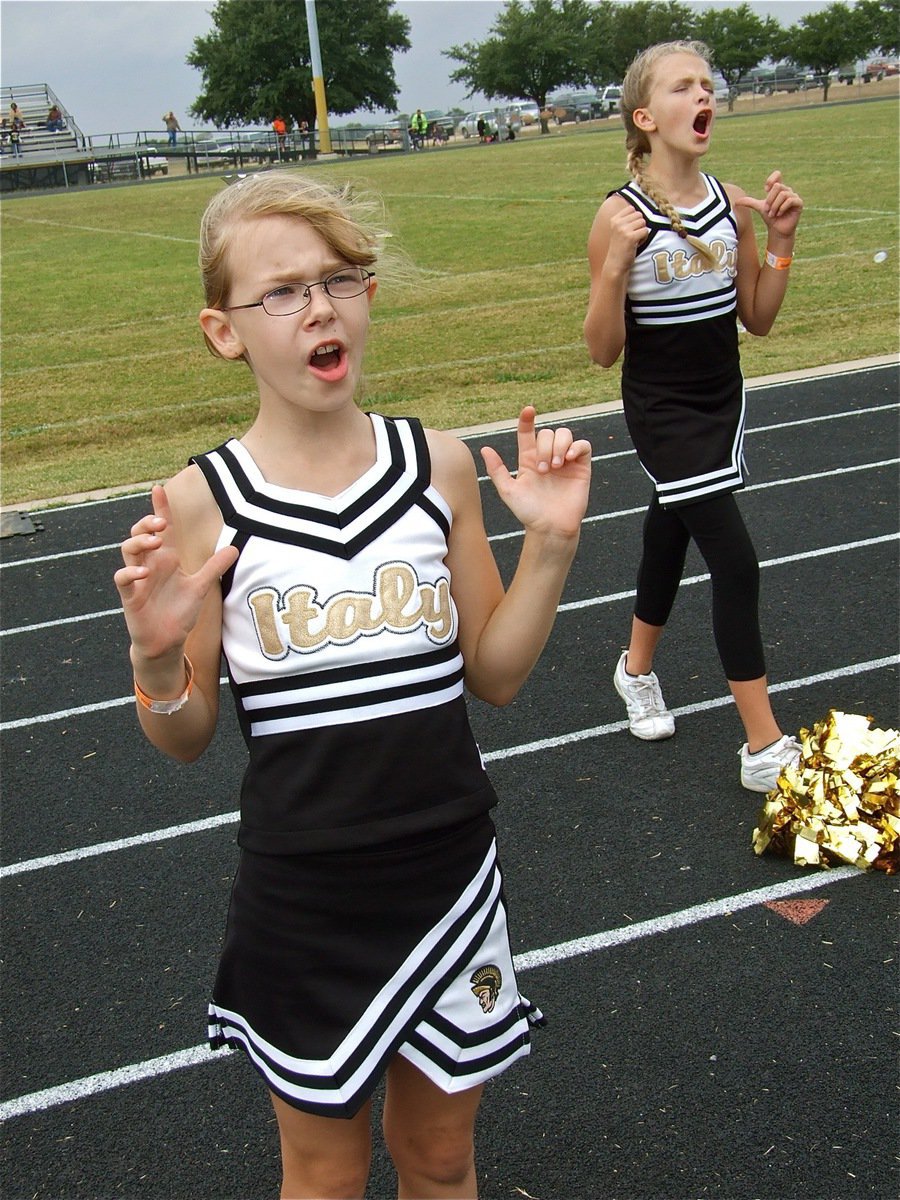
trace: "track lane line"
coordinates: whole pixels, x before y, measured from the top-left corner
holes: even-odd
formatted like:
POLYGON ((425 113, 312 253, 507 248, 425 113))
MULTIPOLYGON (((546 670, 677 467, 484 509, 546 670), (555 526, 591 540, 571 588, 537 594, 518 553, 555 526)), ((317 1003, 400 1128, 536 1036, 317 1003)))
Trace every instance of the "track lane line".
MULTIPOLYGON (((704 903, 658 917, 515 955, 513 961, 516 971, 526 971, 677 930, 775 900, 816 890, 853 878, 861 878, 865 873, 854 867, 842 867, 819 872, 814 876, 800 876, 775 884, 704 903)), ((213 1051, 204 1044, 96 1074, 0 1102, 0 1122, 36 1113, 63 1104, 75 1102, 123 1086, 158 1078, 171 1072, 229 1057, 234 1051, 227 1048, 213 1051)))
MULTIPOLYGON (((75 862, 105 854, 146 845, 237 823, 240 813, 235 811, 119 839, 99 843, 0 866, 0 879, 75 862)), ((498 750, 485 752, 482 757, 488 763, 557 748, 623 731, 628 728, 627 720, 623 719, 602 725, 577 730, 498 750)), ((838 669, 769 685, 770 693, 794 690, 837 679, 849 677, 900 664, 900 654, 847 665, 838 669)), ((714 710, 735 703, 729 694, 671 709, 674 716, 682 717, 714 710)), ((133 703, 133 699, 128 697, 122 702, 133 703)))

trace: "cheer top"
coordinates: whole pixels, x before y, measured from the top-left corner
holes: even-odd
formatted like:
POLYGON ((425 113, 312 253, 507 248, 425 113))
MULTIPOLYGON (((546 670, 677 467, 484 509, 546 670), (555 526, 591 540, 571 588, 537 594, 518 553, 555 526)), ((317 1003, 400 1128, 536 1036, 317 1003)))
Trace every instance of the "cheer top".
POLYGON ((463 692, 464 665, 457 641, 457 616, 446 559, 451 519, 450 507, 432 485, 428 447, 419 421, 369 414, 376 438, 376 463, 337 497, 327 497, 268 484, 245 447, 235 439, 193 460, 204 474, 225 522, 216 548, 233 544, 241 555, 223 579, 223 650, 240 726, 251 757, 242 783, 239 845, 257 853, 288 854, 369 847, 451 827, 486 812, 498 802, 470 728, 463 692))
POLYGON ((738 348, 736 283, 738 231, 731 204, 723 185, 711 175, 701 174, 707 194, 693 209, 679 210, 686 232, 701 239, 715 254, 716 266, 705 266, 698 252, 673 229, 670 221, 633 180, 613 193, 621 196, 642 214, 650 232, 638 250, 629 276, 625 306, 626 337, 622 373, 622 391, 626 420, 641 463, 653 482, 661 505, 671 508, 744 486, 743 448, 745 400, 738 348))

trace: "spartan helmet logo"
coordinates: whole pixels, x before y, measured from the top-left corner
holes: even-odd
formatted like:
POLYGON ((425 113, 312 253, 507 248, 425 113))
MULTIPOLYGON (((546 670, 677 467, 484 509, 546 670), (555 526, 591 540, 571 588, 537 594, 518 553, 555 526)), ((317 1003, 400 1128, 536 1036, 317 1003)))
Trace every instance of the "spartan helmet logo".
POLYGON ((472 991, 476 996, 484 1013, 489 1013, 494 1010, 502 984, 502 977, 500 969, 495 965, 491 964, 477 969, 471 977, 472 991))

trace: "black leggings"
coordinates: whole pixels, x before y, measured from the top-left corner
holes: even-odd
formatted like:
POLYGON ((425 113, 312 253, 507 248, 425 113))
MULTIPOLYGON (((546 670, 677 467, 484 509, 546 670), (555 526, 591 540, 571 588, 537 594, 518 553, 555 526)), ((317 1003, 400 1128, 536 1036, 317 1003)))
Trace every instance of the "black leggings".
POLYGON ((669 618, 682 576, 689 541, 693 538, 711 574, 714 639, 727 679, 737 681, 754 680, 766 674, 759 620, 759 567, 756 553, 733 495, 728 493, 676 508, 664 509, 654 494, 643 525, 643 555, 638 574, 634 615, 649 625, 664 626, 669 618))

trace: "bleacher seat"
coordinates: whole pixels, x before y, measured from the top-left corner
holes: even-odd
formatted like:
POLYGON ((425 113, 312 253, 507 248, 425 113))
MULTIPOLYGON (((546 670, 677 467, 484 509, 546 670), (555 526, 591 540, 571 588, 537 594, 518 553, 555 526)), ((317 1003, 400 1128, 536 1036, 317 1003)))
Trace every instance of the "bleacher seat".
POLYGON ((24 158, 51 158, 66 155, 73 150, 77 150, 84 145, 83 136, 70 113, 46 84, 0 87, 0 115, 6 123, 2 130, 2 151, 5 157, 15 158, 9 140, 9 126, 8 122, 10 106, 14 101, 18 106, 26 127, 20 131, 20 149, 24 158), (56 132, 47 129, 48 112, 53 105, 57 106, 63 114, 64 130, 56 132))

